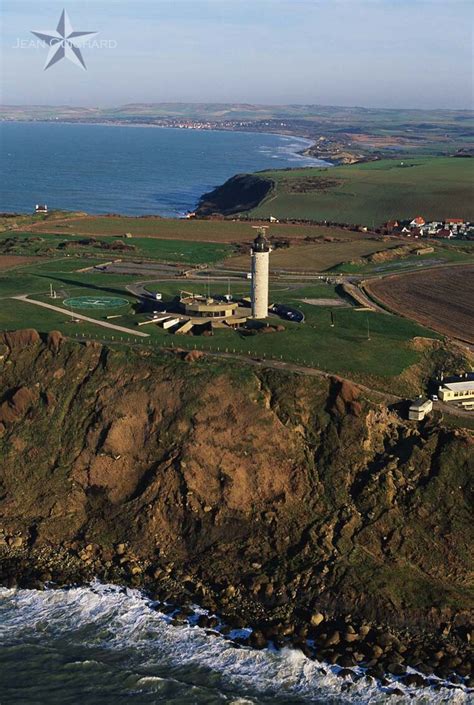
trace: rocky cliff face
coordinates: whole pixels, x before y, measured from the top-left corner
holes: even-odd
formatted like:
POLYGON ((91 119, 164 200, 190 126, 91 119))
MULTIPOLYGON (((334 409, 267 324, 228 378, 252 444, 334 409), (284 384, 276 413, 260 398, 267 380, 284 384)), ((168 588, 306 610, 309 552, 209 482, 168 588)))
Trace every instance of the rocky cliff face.
POLYGON ((4 581, 15 577, 27 582, 33 568, 45 579, 62 581, 100 577, 145 586, 164 595, 186 596, 248 619, 291 618, 317 609, 334 618, 344 615, 414 629, 464 628, 473 602, 471 568, 472 525, 470 515, 473 440, 469 433, 445 429, 429 422, 418 424, 401 420, 395 412, 369 402, 355 386, 336 378, 325 380, 170 354, 156 357, 67 342, 53 332, 45 342, 32 330, 3 335, 0 346, 2 377, 0 404, 0 555, 4 581))
POLYGON ((208 216, 214 214, 229 215, 250 210, 255 207, 268 195, 274 184, 270 179, 261 177, 256 174, 240 174, 230 178, 224 183, 201 197, 196 210, 197 216, 208 216))

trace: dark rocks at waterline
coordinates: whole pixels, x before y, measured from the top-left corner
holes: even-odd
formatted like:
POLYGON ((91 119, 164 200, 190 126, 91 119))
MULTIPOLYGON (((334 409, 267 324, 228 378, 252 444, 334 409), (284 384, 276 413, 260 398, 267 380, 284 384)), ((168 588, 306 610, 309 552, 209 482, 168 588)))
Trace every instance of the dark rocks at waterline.
POLYGON ((389 695, 394 695, 400 697, 402 697, 406 694, 400 688, 392 687, 393 688, 388 688, 386 692, 389 695))
POLYGON ((348 668, 342 668, 337 674, 338 676, 343 678, 347 678, 353 681, 355 680, 355 675, 353 671, 352 671, 348 668))
POLYGON ((401 682, 407 686, 412 687, 424 687, 430 684, 420 674, 415 673, 409 674, 402 677, 401 682))
POLYGON ((258 630, 254 630, 251 634, 248 639, 248 644, 254 648, 258 649, 262 649, 268 646, 268 642, 262 632, 258 630))
MULTIPOLYGON (((263 649, 279 640, 282 644, 300 649, 307 657, 320 660, 321 655, 330 662, 341 667, 332 672, 345 681, 340 690, 347 690, 356 682, 364 678, 371 684, 376 680, 386 687, 389 694, 398 695, 405 692, 396 686, 396 681, 410 688, 431 687, 441 687, 439 681, 425 679, 422 675, 415 673, 406 674, 406 668, 400 662, 404 656, 394 653, 384 654, 377 664, 367 669, 365 674, 353 668, 360 664, 364 669, 364 663, 359 663, 359 652, 354 651, 354 642, 349 642, 347 652, 342 649, 342 639, 330 654, 327 649, 322 653, 316 646, 305 641, 303 635, 307 634, 308 626, 300 623, 276 622, 253 630, 248 637, 233 639, 231 628, 214 615, 198 613, 189 605, 176 606, 151 603, 150 607, 169 616, 171 624, 179 628, 189 625, 196 625, 205 630, 206 635, 228 639, 234 648, 240 648, 244 645, 257 649, 263 649), (387 664, 387 656, 393 659, 387 664)), ((462 686, 472 684, 470 679, 452 677, 452 686, 456 688, 456 682, 462 686)), ((372 629, 359 629, 351 624, 350 634, 372 633, 372 629)), ((388 645, 397 641, 393 639, 381 639, 388 645)), ((241 619, 236 617, 235 622, 241 624, 241 619)), ((325 620, 330 625, 332 620, 325 620)), ((21 582, 26 581, 22 575, 21 582)), ((322 674, 327 669, 321 669, 322 674)))
POLYGON ((387 669, 389 673, 395 676, 400 676, 405 674, 406 672, 406 667, 402 664, 398 662, 393 662, 388 664, 387 669))
POLYGON ((7 549, 10 555, 1 565, 0 582, 9 587, 28 587, 38 589, 90 582, 95 577, 105 581, 137 587, 148 592, 154 601, 149 607, 168 615, 177 627, 194 624, 218 636, 231 640, 235 645, 263 649, 270 645, 276 648, 293 646, 310 658, 340 666, 339 675, 351 682, 358 678, 352 668, 359 666, 366 670, 367 677, 391 684, 394 679, 411 687, 431 686, 427 677, 433 674, 456 683, 472 685, 471 666, 468 657, 470 642, 464 635, 469 631, 461 630, 459 638, 453 642, 454 629, 447 637, 399 634, 366 622, 358 622, 349 616, 334 617, 317 610, 293 617, 287 607, 282 610, 284 617, 270 620, 262 618, 256 620, 252 604, 235 589, 230 591, 228 585, 204 586, 196 576, 180 574, 172 564, 153 566, 141 562, 121 544, 111 553, 91 544, 72 547, 59 558, 44 553, 36 564, 23 549, 7 549), (254 626, 250 635, 232 639, 232 631, 254 626), (196 613, 190 603, 200 604, 209 614, 196 613), (407 673, 407 665, 415 668, 419 674, 407 673))

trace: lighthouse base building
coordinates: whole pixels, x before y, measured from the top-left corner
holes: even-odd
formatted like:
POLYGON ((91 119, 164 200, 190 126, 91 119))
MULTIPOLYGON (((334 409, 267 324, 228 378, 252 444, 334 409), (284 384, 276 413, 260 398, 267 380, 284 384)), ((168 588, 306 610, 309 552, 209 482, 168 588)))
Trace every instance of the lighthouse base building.
POLYGON ((251 272, 252 276, 251 301, 252 317, 255 319, 262 319, 267 318, 268 314, 269 298, 269 257, 271 248, 265 236, 265 232, 262 228, 254 241, 251 253, 251 272))

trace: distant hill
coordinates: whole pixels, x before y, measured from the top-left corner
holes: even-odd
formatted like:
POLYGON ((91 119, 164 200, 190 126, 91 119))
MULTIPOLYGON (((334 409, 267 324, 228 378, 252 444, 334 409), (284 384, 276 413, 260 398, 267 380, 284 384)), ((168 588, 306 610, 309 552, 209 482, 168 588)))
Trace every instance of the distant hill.
POLYGON ((112 107, 89 107, 65 105, 0 105, 0 119, 30 120, 75 118, 80 119, 103 118, 107 119, 144 117, 153 118, 170 118, 177 117, 223 121, 233 119, 267 120, 278 119, 299 119, 324 121, 336 119, 347 125, 381 123, 388 125, 415 123, 419 126, 443 123, 447 125, 472 123, 474 116, 473 111, 385 109, 358 107, 328 106, 311 104, 303 105, 271 105, 236 103, 162 103, 133 103, 112 107))

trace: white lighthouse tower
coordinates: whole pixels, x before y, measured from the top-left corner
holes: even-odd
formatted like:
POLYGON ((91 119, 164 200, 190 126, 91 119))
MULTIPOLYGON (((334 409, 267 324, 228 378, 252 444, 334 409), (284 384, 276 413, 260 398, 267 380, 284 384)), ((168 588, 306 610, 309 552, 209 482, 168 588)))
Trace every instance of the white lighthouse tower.
POLYGON ((252 278, 251 297, 252 317, 256 319, 262 319, 268 317, 268 307, 269 303, 268 299, 269 285, 269 256, 271 248, 265 234, 266 227, 257 227, 258 234, 254 241, 251 253, 251 270, 252 278))

